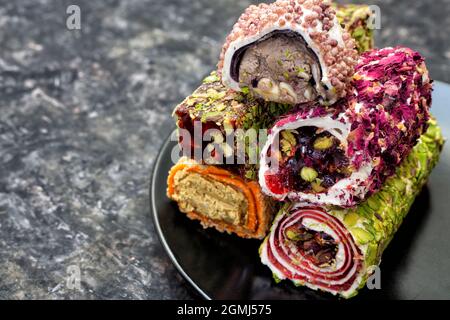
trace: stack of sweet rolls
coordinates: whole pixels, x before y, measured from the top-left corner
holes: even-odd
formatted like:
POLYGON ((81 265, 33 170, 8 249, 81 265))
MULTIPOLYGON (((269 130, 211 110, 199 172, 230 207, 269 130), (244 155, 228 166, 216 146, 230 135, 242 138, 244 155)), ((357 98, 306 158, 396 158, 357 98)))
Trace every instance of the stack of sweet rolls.
POLYGON ((432 83, 422 56, 409 48, 398 47, 375 50, 369 21, 371 9, 363 5, 336 6, 328 1, 314 0, 280 0, 270 4, 253 5, 246 9, 227 38, 222 50, 217 70, 206 77, 200 87, 175 108, 174 115, 177 123, 182 156, 169 173, 167 194, 189 218, 197 220, 205 227, 210 227, 246 238, 264 239, 260 249, 261 262, 270 268, 276 281, 288 279, 295 283, 346 297, 354 296, 363 285, 373 268, 380 263, 383 251, 397 230, 438 159, 443 143, 441 131, 430 115, 432 83))

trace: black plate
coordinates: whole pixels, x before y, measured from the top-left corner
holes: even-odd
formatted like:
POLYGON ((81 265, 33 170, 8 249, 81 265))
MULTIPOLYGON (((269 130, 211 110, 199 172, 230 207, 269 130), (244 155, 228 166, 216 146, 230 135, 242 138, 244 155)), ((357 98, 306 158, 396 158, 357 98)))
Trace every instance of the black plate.
MULTIPOLYGON (((211 229, 205 230, 196 221, 192 221, 179 212, 176 205, 166 197, 166 185, 167 173, 172 165, 171 152, 176 143, 167 139, 158 156, 152 177, 151 200, 155 225, 161 241, 171 260, 183 276, 204 298, 211 299, 336 299, 325 293, 319 293, 302 287, 298 288, 285 281, 277 285, 272 279, 269 269, 260 263, 258 252, 259 241, 241 239, 235 236, 220 233, 211 229)), ((417 199, 403 224, 384 254, 381 266, 381 290, 362 289, 356 299, 450 299, 450 146, 446 144, 439 163, 434 170, 427 185, 417 199)), ((432 112, 437 118, 446 137, 450 137, 450 85, 436 82, 434 91, 432 112)))

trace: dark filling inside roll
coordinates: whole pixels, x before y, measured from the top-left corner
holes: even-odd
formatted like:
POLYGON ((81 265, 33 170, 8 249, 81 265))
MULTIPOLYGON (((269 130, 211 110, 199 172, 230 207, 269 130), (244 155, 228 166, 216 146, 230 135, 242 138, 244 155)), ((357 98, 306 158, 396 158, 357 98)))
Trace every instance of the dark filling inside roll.
POLYGON ((302 37, 296 33, 291 31, 274 31, 263 38, 238 50, 233 57, 231 75, 234 80, 240 83, 241 86, 246 86, 258 95, 267 100, 283 103, 295 104, 315 100, 321 93, 317 92, 316 81, 320 81, 321 77, 321 69, 320 64, 316 55, 308 46, 302 37))
POLYGON ((324 192, 340 180, 351 175, 351 166, 343 148, 337 138, 328 132, 313 126, 306 126, 293 130, 287 130, 281 131, 279 136, 280 146, 280 157, 278 174, 277 177, 280 187, 291 191, 311 193, 319 193, 324 192))
POLYGON ((324 232, 312 230, 305 227, 301 222, 298 222, 293 225, 288 227, 284 231, 284 235, 289 243, 287 245, 293 247, 294 251, 298 251, 301 255, 303 257, 307 259, 315 265, 319 267, 324 267, 333 265, 336 260, 336 256, 338 249, 337 242, 328 234, 324 232))
MULTIPOLYGON (((187 130, 190 135, 187 140, 183 135, 179 135, 179 143, 183 156, 191 157, 197 161, 207 160, 202 158, 205 154, 209 157, 208 161, 221 161, 225 162, 228 157, 234 156, 227 153, 228 149, 225 145, 217 146, 219 145, 214 146, 221 149, 219 154, 216 149, 209 150, 208 146, 211 145, 213 138, 202 140, 208 130, 214 130, 223 131, 219 125, 212 121, 206 121, 201 124, 201 132, 200 139, 196 139, 194 125, 194 121, 190 118, 189 113, 183 113, 185 110, 178 110, 177 113, 178 119, 177 124, 179 128, 187 130), (209 153, 204 153, 205 149, 209 151, 209 153)), ((225 133, 222 133, 222 138, 226 139, 225 133)))

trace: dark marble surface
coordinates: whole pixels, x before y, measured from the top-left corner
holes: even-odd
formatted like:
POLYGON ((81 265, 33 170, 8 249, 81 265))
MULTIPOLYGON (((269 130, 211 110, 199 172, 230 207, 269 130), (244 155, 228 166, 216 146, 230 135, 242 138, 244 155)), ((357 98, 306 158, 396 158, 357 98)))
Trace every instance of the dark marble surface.
MULTIPOLYGON (((170 114, 174 105, 191 92, 203 77, 215 66, 222 41, 239 14, 250 2, 239 0, 57 1, 33 0, 2 1, 0 7, 0 299, 26 298, 74 299, 108 298, 141 299, 196 298, 174 269, 159 243, 151 221, 148 194, 151 170, 159 148, 173 126, 170 114), (66 7, 70 4, 79 4, 82 15, 82 31, 66 30, 66 7), (80 287, 68 280, 68 268, 80 268, 80 287)), ((382 28, 377 35, 377 46, 403 44, 418 50, 425 55, 433 77, 450 83, 450 0, 425 1, 413 0, 370 1, 382 9, 382 28)))

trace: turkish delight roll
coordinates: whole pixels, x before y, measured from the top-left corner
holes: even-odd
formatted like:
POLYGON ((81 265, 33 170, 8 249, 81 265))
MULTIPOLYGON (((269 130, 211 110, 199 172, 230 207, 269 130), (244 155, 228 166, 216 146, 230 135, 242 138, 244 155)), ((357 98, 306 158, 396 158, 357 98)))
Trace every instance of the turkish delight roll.
POLYGON ((438 160, 443 144, 442 133, 433 120, 431 125, 408 156, 397 169, 396 174, 387 180, 381 190, 353 209, 339 209, 324 206, 309 207, 298 204, 285 206, 276 217, 269 234, 260 247, 261 262, 270 268, 276 281, 288 279, 298 286, 305 286, 349 298, 357 294, 358 290, 364 286, 374 267, 379 265, 383 252, 395 234, 438 160))
POLYGON ((259 142, 259 130, 268 128, 274 124, 278 117, 292 110, 293 106, 286 104, 278 104, 271 102, 265 102, 255 98, 247 92, 236 92, 225 87, 217 74, 213 72, 203 80, 202 85, 176 107, 173 113, 179 130, 179 141, 183 151, 183 155, 203 163, 214 164, 222 164, 229 160, 233 163, 244 164, 247 178, 256 178, 255 165, 259 160, 259 142), (252 136, 252 140, 247 140, 245 148, 237 148, 238 141, 243 141, 242 136, 250 133, 251 128, 256 136, 252 136), (231 140, 227 141, 228 135, 234 135, 231 140), (243 153, 238 150, 243 150, 243 153))
POLYGON ((333 4, 333 8, 335 9, 338 20, 343 27, 355 40, 358 52, 361 53, 373 49, 374 45, 374 37, 373 39, 375 14, 368 5, 354 4, 333 4))
POLYGON ((218 69, 222 76, 224 84, 235 91, 248 90, 268 101, 293 104, 319 100, 325 103, 333 103, 339 98, 344 97, 357 61, 357 53, 354 39, 341 27, 334 10, 326 0, 279 0, 270 4, 253 5, 247 8, 234 26, 223 47, 218 65, 218 69))
POLYGON ((353 79, 354 90, 348 97, 329 107, 321 105, 311 104, 279 120, 272 128, 265 145, 262 149, 259 173, 259 181, 264 193, 281 200, 288 198, 294 201, 303 201, 318 205, 353 206, 380 189, 386 178, 394 174, 396 168, 412 149, 420 136, 426 130, 431 100, 432 82, 429 77, 424 61, 420 54, 404 47, 398 47, 370 51, 362 54, 353 79))
POLYGON ((232 233, 241 237, 262 239, 267 233, 276 211, 275 206, 271 199, 263 195, 257 182, 244 179, 234 172, 221 167, 202 165, 190 159, 182 158, 172 168, 169 173, 167 194, 169 198, 177 202, 179 209, 191 219, 200 221, 203 227, 212 227, 222 232, 232 233))

